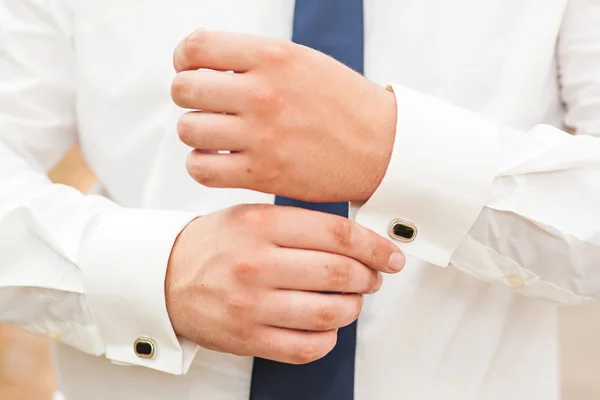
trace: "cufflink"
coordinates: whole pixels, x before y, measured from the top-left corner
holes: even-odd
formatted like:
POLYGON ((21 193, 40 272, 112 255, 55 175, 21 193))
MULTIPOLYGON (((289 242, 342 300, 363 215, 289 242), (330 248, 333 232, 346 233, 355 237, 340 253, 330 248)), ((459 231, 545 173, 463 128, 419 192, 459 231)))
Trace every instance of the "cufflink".
POLYGON ((154 342, 148 338, 138 338, 134 343, 134 351, 137 357, 146 359, 150 359, 154 357, 156 351, 154 342))
POLYGON ((388 230, 389 236, 395 240, 407 243, 407 242, 411 242, 416 238, 417 234, 417 229, 415 225, 409 222, 398 219, 395 220, 390 223, 388 230))

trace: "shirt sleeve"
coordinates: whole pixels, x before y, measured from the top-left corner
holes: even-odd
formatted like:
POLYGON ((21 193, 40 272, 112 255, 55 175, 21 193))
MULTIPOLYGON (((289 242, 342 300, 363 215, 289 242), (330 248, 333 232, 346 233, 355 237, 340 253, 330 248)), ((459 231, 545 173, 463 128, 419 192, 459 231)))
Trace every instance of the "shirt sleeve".
POLYGON ((539 125, 526 132, 499 125, 474 113, 400 86, 392 86, 398 105, 397 134, 391 161, 381 185, 367 203, 354 206, 356 221, 396 241, 407 254, 442 267, 449 265, 482 280, 505 285, 526 295, 563 304, 573 304, 600 298, 600 28, 600 4, 594 0, 573 0, 568 2, 557 50, 563 95, 567 108, 565 123, 581 135, 573 136, 551 126, 539 125))
POLYGON ((115 363, 142 366, 174 374, 186 373, 197 347, 175 335, 166 310, 164 295, 164 280, 168 258, 177 235, 196 216, 187 213, 123 208, 101 196, 85 195, 72 188, 50 182, 45 173, 76 141, 74 103, 74 70, 70 17, 66 1, 3 0, 0 4, 0 321, 12 324, 31 332, 61 341, 82 351, 99 356, 104 355, 115 363), (153 358, 140 358, 133 349, 137 338, 149 338, 155 348, 153 358))

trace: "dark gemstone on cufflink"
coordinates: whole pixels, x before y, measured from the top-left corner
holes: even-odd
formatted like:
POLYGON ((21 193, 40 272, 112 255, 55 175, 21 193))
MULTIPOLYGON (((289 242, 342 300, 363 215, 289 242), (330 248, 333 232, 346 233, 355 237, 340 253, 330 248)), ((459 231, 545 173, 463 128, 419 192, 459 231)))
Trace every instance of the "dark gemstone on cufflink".
POLYGON ((395 220, 390 225, 389 233, 391 237, 397 240, 405 242, 413 241, 417 234, 417 228, 412 224, 405 221, 395 220))
POLYGON ((154 343, 151 339, 145 338, 140 338, 135 341, 134 346, 134 350, 136 355, 141 358, 153 358, 155 354, 155 347, 154 343))

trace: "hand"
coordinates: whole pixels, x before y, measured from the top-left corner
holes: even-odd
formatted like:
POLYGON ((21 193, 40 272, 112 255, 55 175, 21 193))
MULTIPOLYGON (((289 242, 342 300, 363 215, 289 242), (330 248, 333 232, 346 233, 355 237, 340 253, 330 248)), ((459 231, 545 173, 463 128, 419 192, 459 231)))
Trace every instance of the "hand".
POLYGON ((335 346, 338 329, 351 323, 358 317, 363 303, 362 294, 377 292, 383 282, 381 272, 396 273, 404 266, 404 255, 391 242, 350 220, 332 215, 294 208, 269 205, 245 205, 231 208, 196 219, 183 230, 176 241, 169 261, 165 286, 167 309, 176 333, 208 349, 244 356, 256 356, 289 363, 306 363, 324 356, 335 346), (318 292, 334 292, 346 294, 326 294, 318 292))
POLYGON ((172 84, 172 99, 181 107, 198 110, 183 115, 178 124, 179 136, 184 143, 194 148, 187 161, 187 170, 201 184, 212 187, 244 188, 309 201, 367 201, 380 184, 390 160, 395 134, 396 108, 394 94, 376 85, 332 58, 309 48, 286 41, 249 35, 199 30, 181 42, 174 54, 174 64, 178 73, 172 84), (233 154, 217 154, 217 150, 229 150, 233 154))

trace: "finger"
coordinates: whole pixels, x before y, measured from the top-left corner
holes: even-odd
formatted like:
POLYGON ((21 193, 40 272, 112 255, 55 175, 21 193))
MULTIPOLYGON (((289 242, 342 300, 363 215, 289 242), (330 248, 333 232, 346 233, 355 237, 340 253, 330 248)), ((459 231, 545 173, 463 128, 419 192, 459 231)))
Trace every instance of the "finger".
POLYGON ((314 292, 290 290, 275 290, 261 298, 260 302, 257 307, 259 319, 257 322, 267 325, 284 328, 315 331, 325 331, 342 327, 349 325, 358 318, 363 304, 363 296, 356 294, 327 294, 314 292))
POLYGON ((189 112, 180 117, 177 128, 180 140, 188 146, 201 150, 218 150, 241 151, 247 148, 248 135, 244 135, 243 120, 237 116, 226 114, 221 114, 202 112, 189 112))
POLYGON ((303 331, 277 328, 268 326, 263 326, 259 331, 258 336, 260 339, 257 344, 256 348, 253 352, 255 356, 275 361, 292 364, 305 364, 320 359, 329 353, 335 346, 337 342, 337 330, 332 330, 323 332, 303 331))
POLYGON ((179 43, 173 55, 173 63, 177 72, 188 70, 195 70, 203 68, 224 71, 246 72, 256 66, 256 48, 271 40, 252 35, 230 32, 214 31, 201 29, 191 34, 179 43))
POLYGON ((248 166, 249 164, 245 153, 218 154, 201 150, 194 150, 188 156, 186 162, 186 168, 191 177, 204 186, 218 188, 246 188, 248 184, 248 176, 253 171, 248 166))
POLYGON ((271 250, 269 256, 269 273, 264 275, 267 284, 274 288, 311 291, 368 294, 376 292, 381 286, 383 281, 381 273, 351 258, 336 254, 320 251, 293 249, 279 247, 271 250))
POLYGON ((387 239, 347 218, 329 214, 292 207, 279 207, 279 212, 274 213, 272 236, 274 243, 283 247, 317 250, 343 255, 354 259, 375 270, 388 273, 397 273, 404 267, 405 259, 403 254, 399 248, 387 239))
POLYGON ((224 72, 220 72, 208 70, 202 70, 198 71, 184 71, 177 74, 173 80, 171 87, 171 96, 175 104, 183 108, 193 109, 218 113, 227 113, 234 114, 239 112, 242 108, 242 104, 243 100, 246 96, 245 81, 240 75, 224 72))

